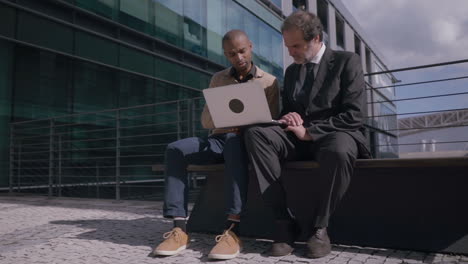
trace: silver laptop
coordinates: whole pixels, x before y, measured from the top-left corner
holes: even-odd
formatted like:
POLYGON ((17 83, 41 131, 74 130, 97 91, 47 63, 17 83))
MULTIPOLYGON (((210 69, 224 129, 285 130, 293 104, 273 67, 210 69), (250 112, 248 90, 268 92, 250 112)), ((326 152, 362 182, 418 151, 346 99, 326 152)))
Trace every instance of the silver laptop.
POLYGON ((204 89, 203 94, 205 99, 213 121, 216 128, 234 127, 241 126, 266 123, 270 124, 278 124, 278 121, 272 120, 272 118, 264 90, 260 83, 253 81, 254 82, 249 82, 218 87, 214 88, 204 89))

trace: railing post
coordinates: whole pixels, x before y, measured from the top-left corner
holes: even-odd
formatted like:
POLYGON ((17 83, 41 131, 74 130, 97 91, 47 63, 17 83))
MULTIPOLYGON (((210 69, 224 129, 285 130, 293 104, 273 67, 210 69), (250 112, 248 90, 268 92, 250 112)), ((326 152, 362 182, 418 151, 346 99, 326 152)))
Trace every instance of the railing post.
POLYGON ((99 200, 100 197, 99 181, 99 166, 97 160, 96 163, 96 195, 99 200))
POLYGON ((181 127, 180 126, 180 100, 178 100, 177 103, 177 109, 176 113, 177 117, 177 140, 180 140, 181 139, 180 134, 181 127))
POLYGON ((17 156, 18 156, 17 161, 17 191, 20 192, 21 190, 21 165, 22 145, 21 140, 18 141, 18 145, 17 156))
POLYGON ((196 136, 195 134, 196 130, 195 119, 195 110, 196 106, 195 101, 197 99, 190 99, 190 106, 189 110, 190 110, 189 120, 190 128, 190 132, 192 137, 196 136))
POLYGON ((120 200, 120 110, 116 110, 116 158, 115 162, 116 174, 116 200, 120 200))
POLYGON ((48 189, 48 197, 50 198, 52 195, 53 175, 53 171, 54 147, 53 136, 54 138, 54 119, 50 119, 49 142, 49 170, 48 189))
POLYGON ((10 127, 10 156, 9 165, 9 193, 12 194, 13 192, 13 185, 14 161, 14 124, 11 124, 10 127))
POLYGON ((187 137, 193 137, 192 124, 192 115, 193 117, 192 108, 192 103, 193 99, 188 99, 187 102, 187 137))
POLYGON ((61 135, 59 135, 58 138, 58 196, 61 197, 62 195, 62 151, 61 153, 62 149, 61 135))

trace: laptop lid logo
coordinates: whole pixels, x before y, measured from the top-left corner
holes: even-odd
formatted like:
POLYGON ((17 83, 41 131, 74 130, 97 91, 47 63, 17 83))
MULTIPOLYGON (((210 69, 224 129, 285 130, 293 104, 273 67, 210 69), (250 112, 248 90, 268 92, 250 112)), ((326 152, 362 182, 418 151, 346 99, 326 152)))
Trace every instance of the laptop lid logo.
POLYGON ((229 103, 229 107, 231 111, 238 114, 243 112, 244 110, 244 104, 238 99, 231 99, 229 103))

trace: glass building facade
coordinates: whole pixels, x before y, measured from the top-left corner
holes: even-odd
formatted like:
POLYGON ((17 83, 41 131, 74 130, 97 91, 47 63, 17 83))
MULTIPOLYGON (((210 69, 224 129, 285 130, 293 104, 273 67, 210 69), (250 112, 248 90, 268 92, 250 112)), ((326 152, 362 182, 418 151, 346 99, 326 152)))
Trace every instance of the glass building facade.
POLYGON ((213 73, 229 66, 221 48, 221 40, 224 33, 231 29, 243 29, 250 37, 254 46, 254 63, 283 80, 283 46, 279 28, 282 20, 256 1, 226 0, 66 0, 48 1, 26 0, 0 0, 0 186, 8 186, 8 179, 10 122, 43 119, 72 114, 135 106, 197 97, 201 96, 201 89, 206 88, 213 73))

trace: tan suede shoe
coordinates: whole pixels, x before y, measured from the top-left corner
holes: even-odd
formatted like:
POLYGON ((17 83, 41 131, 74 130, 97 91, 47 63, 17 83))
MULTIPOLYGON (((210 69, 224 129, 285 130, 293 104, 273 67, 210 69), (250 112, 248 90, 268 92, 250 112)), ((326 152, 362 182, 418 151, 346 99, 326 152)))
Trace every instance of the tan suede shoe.
POLYGON ((158 245, 153 251, 153 255, 166 256, 171 256, 179 253, 187 247, 189 241, 189 237, 180 227, 174 227, 170 232, 166 232, 163 236, 165 240, 158 245))
POLYGON ((213 247, 208 256, 208 258, 213 259, 223 260, 230 259, 234 258, 238 256, 242 248, 242 244, 240 240, 235 233, 230 230, 234 226, 232 226, 227 230, 225 230, 223 234, 216 237, 217 244, 213 247))

